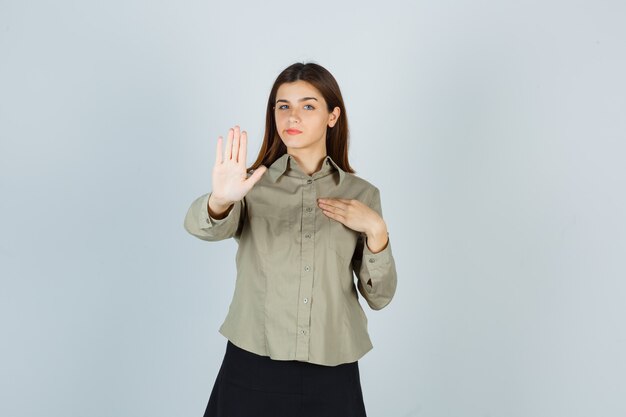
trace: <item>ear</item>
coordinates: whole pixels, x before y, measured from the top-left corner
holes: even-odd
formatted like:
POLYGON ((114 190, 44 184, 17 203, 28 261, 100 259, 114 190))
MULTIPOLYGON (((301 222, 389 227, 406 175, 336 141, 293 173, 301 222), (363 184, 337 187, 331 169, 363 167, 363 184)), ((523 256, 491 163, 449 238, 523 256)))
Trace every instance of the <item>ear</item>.
POLYGON ((339 107, 335 107, 328 117, 328 125, 331 129, 336 124, 341 112, 341 111, 339 107))

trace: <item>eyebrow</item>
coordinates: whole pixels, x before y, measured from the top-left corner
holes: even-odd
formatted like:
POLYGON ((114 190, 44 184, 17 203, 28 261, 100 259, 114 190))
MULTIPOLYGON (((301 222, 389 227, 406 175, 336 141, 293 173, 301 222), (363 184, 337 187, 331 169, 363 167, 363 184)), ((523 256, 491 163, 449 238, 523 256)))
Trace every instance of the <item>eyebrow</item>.
MULTIPOLYGON (((317 98, 313 97, 304 97, 298 100, 300 102, 308 100, 314 100, 318 101, 317 98)), ((275 103, 284 102, 289 103, 289 101, 284 99, 279 99, 275 101, 277 102, 275 103)))

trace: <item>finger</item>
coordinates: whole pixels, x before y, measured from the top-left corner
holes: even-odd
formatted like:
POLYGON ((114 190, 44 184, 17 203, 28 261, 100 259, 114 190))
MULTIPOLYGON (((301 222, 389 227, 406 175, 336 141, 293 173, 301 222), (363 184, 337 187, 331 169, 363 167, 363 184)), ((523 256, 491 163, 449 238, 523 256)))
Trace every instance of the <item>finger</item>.
POLYGON ((330 204, 328 204, 321 202, 319 204, 320 209, 334 214, 339 212, 342 211, 343 211, 343 209, 337 206, 330 204))
POLYGON ((323 214, 324 214, 328 217, 339 222, 343 224, 345 221, 345 217, 333 212, 325 210, 322 210, 323 214))
POLYGON ((263 175, 267 170, 267 168, 263 165, 260 166, 260 167, 256 169, 253 173, 246 181, 246 183, 249 183, 249 189, 250 189, 260 180, 263 175))
POLYGON ((234 129, 230 127, 227 139, 225 153, 224 160, 230 160, 232 156, 232 143, 233 141, 234 129))
POLYGON ((239 154, 240 138, 241 138, 239 126, 236 126, 234 134, 234 138, 232 152, 232 159, 236 162, 237 162, 239 154))
POLYGON ((240 146, 239 151, 238 162, 242 164, 244 166, 246 166, 247 162, 247 133, 248 132, 244 131, 242 133, 240 146))
POLYGON ((323 199, 325 200, 333 203, 337 205, 346 205, 350 204, 351 200, 350 199, 336 198, 332 198, 328 199, 323 199))
POLYGON ((338 199, 320 199, 319 203, 324 205, 326 207, 330 208, 330 207, 338 209, 343 210, 346 208, 346 204, 342 202, 338 199))
POLYGON ((223 145, 223 140, 222 136, 219 136, 217 142, 217 146, 215 158, 215 165, 218 165, 222 163, 222 155, 223 149, 222 151, 223 145))
POLYGON ((327 201, 318 201, 318 206, 323 210, 329 210, 334 206, 327 201))

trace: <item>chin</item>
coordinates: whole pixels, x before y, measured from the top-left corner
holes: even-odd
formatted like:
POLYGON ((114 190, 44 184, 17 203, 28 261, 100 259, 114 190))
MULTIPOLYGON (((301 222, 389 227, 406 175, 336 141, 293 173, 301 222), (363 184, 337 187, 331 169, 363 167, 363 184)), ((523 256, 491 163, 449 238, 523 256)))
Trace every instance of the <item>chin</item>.
POLYGON ((301 141, 297 141, 297 140, 292 139, 290 140, 284 140, 282 141, 284 145, 288 148, 292 148, 294 149, 306 147, 306 144, 302 143, 301 141))

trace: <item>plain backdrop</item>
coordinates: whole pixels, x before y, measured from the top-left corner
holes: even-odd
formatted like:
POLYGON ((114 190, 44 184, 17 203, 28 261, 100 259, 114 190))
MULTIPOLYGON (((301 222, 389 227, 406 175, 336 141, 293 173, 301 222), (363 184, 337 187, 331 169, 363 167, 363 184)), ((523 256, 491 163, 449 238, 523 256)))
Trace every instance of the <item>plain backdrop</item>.
POLYGON ((626 4, 621 1, 487 1, 483 0, 351 2, 215 1, 32 1, 0 0, 0 415, 4 417, 201 417, 227 346, 219 332, 234 291, 236 241, 204 242, 184 232, 183 219, 192 200, 210 190, 216 139, 237 123, 249 132, 249 165, 256 157, 263 134, 265 106, 271 85, 282 69, 295 62, 316 62, 332 72, 343 91, 351 130, 350 159, 358 174, 379 187, 398 272, 398 286, 394 301, 381 311, 372 311, 362 299, 374 348, 359 361, 368 417, 614 417, 626 415, 626 168, 624 163, 626 148, 626 4))

